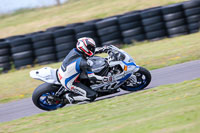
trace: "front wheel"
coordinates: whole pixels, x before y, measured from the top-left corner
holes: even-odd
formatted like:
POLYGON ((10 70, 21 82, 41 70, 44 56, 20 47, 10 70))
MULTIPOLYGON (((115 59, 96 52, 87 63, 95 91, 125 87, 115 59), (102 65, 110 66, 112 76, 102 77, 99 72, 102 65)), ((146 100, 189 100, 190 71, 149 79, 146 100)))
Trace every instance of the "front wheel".
POLYGON ((132 91, 136 91, 144 89, 147 85, 148 86, 151 81, 151 76, 150 72, 146 69, 142 67, 140 67, 140 69, 132 75, 131 76, 121 87, 123 90, 132 91))
POLYGON ((55 110, 59 108, 63 107, 67 104, 61 101, 61 99, 55 97, 55 93, 58 91, 59 87, 60 86, 56 86, 52 84, 46 83, 44 83, 42 84, 35 89, 32 95, 32 100, 35 105, 39 108, 43 110, 49 111, 51 110, 55 110))

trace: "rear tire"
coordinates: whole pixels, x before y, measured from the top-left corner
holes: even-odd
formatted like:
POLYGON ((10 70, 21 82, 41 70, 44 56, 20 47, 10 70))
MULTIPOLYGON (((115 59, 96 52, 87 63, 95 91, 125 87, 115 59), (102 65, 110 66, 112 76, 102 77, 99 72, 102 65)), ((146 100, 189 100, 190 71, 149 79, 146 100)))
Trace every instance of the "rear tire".
POLYGON ((64 107, 67 104, 65 103, 60 103, 60 102, 57 104, 50 104, 48 101, 48 97, 46 97, 51 95, 53 96, 59 88, 59 86, 56 86, 52 84, 46 83, 44 83, 42 84, 35 89, 32 95, 32 100, 34 104, 34 105, 43 110, 49 111, 64 107), (42 98, 42 97, 44 97, 43 101, 42 98))
POLYGON ((140 67, 140 69, 136 72, 133 74, 137 77, 137 81, 142 83, 138 84, 137 84, 133 86, 128 86, 126 81, 123 86, 122 84, 121 88, 124 90, 131 91, 138 91, 143 89, 147 86, 148 86, 151 81, 151 74, 146 68, 140 67))

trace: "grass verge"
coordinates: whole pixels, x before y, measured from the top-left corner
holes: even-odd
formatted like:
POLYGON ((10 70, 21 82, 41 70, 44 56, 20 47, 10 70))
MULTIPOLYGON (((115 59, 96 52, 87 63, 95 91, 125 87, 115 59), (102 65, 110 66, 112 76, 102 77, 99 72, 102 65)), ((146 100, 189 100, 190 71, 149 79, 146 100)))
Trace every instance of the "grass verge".
POLYGON ((199 125, 200 123, 200 100, 200 78, 195 80, 190 81, 186 81, 178 84, 166 85, 147 90, 142 91, 114 98, 83 105, 77 105, 51 112, 47 112, 36 115, 35 116, 27 117, 9 122, 1 123, 0 126, 0 132, 4 132, 37 133, 52 133, 56 132, 63 133, 69 132, 80 133, 108 133, 147 133, 161 133, 165 132, 170 133, 197 133, 200 129, 199 125))
POLYGON ((0 16, 0 38, 6 37, 8 36, 22 34, 29 33, 37 31, 44 30, 50 27, 55 26, 62 25, 66 25, 70 23, 79 22, 83 22, 89 20, 100 18, 102 18, 114 15, 121 14, 126 12, 135 10, 139 10, 156 6, 160 6, 185 1, 183 0, 151 0, 149 1, 145 0, 68 0, 70 1, 66 3, 61 6, 57 6, 46 8, 36 9, 30 10, 20 11, 16 13, 9 15, 0 16))
MULTIPOLYGON (((136 44, 136 46, 130 45, 123 49, 131 55, 135 60, 138 65, 143 66, 151 70, 154 69, 185 62, 193 60, 200 59, 200 51, 199 53, 200 46, 199 44, 200 40, 199 35, 200 37, 200 33, 196 33, 196 34, 187 35, 187 36, 178 37, 170 39, 166 39, 154 42, 147 42, 136 44)), ((36 87, 43 82, 29 78, 29 72, 34 69, 38 69, 45 66, 35 66, 37 67, 16 71, 12 71, 6 74, 1 74, 0 77, 0 103, 3 103, 15 100, 21 99, 26 97, 30 97, 35 87, 36 87)), ((56 64, 45 65, 55 68, 59 68, 61 64, 62 63, 54 63, 56 64)))

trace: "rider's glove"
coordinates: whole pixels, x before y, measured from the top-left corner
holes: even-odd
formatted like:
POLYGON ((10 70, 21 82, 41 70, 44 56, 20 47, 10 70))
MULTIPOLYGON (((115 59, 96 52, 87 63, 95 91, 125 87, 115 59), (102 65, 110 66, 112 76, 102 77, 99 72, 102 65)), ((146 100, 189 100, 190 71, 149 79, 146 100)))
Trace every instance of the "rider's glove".
POLYGON ((110 46, 105 45, 105 46, 102 47, 103 51, 109 53, 107 52, 111 49, 110 46))
POLYGON ((96 49, 96 53, 108 53, 109 49, 110 50, 109 46, 105 46, 101 47, 97 47, 96 49))

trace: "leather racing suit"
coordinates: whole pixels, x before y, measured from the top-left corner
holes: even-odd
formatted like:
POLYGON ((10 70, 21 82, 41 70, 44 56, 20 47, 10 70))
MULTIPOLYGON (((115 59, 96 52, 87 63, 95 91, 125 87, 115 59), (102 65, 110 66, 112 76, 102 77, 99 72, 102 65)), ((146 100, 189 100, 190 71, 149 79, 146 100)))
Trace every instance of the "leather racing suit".
MULTIPOLYGON (((91 80, 95 82, 98 81, 103 81, 105 77, 99 76, 94 74, 91 69, 90 63, 88 63, 87 59, 75 48, 70 51, 70 52, 65 58, 61 66, 58 70, 58 77, 62 85, 67 89, 73 92, 78 95, 72 97, 74 101, 83 101, 87 100, 88 101, 92 101, 97 97, 97 93, 89 87, 79 82, 76 82, 76 80, 82 72, 87 74, 90 81, 92 81, 91 80)), ((99 53, 106 52, 106 49, 100 48, 96 48, 95 54, 99 53)))

